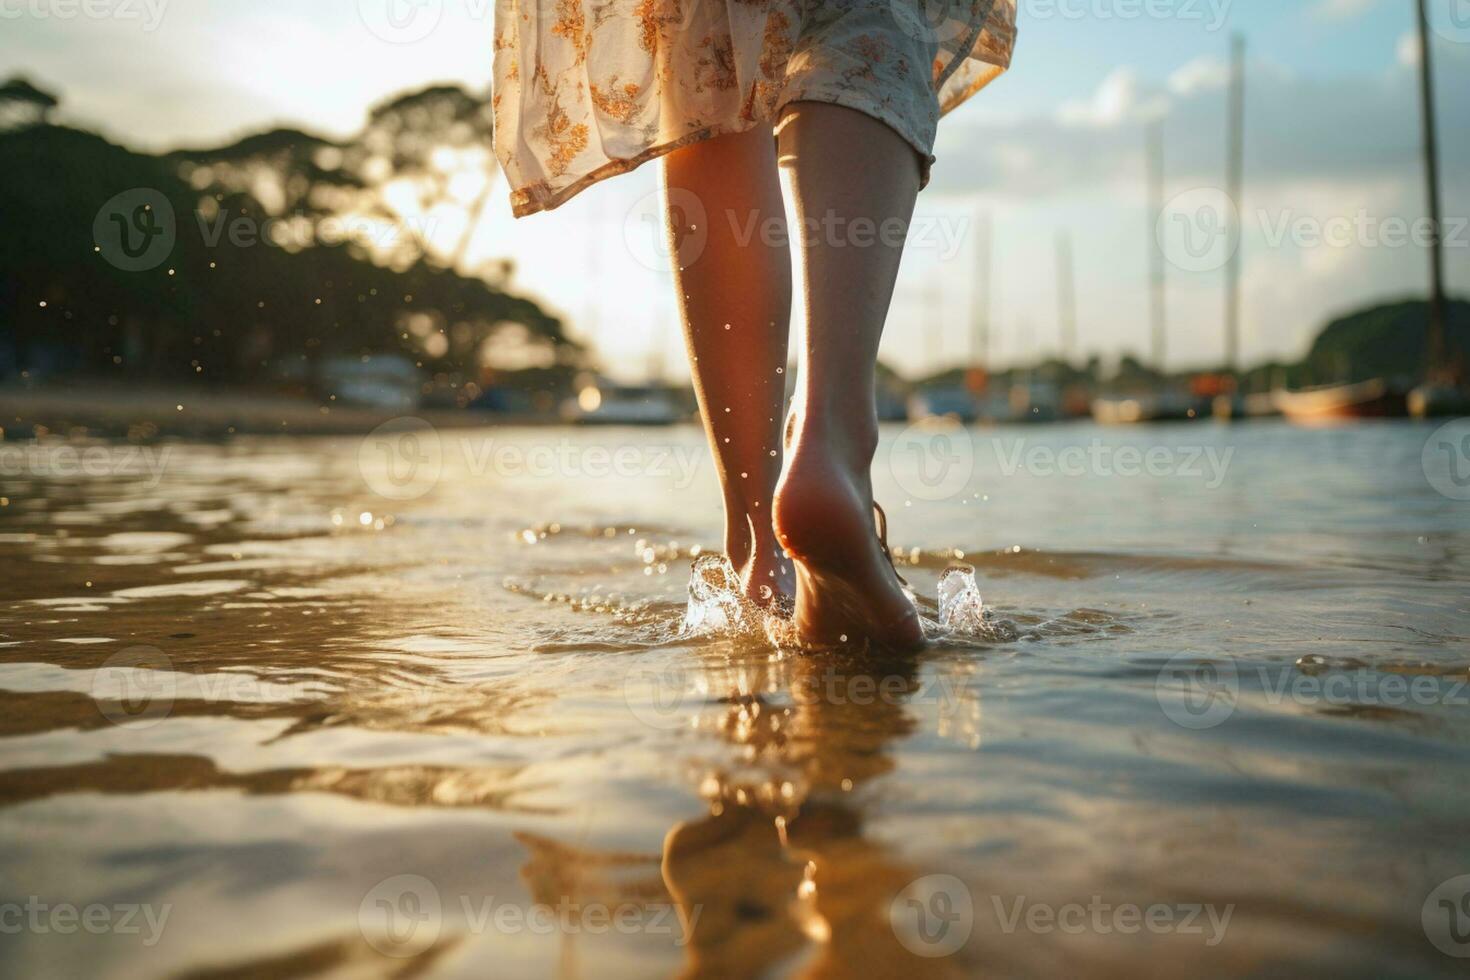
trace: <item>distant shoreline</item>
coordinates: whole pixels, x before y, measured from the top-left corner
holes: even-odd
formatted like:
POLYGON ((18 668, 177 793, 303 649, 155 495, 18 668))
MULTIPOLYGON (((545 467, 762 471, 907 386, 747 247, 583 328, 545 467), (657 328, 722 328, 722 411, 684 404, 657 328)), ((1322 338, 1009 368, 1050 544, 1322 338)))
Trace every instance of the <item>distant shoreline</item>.
POLYGON ((40 434, 146 438, 171 437, 222 438, 238 435, 354 435, 368 433, 392 419, 409 417, 421 419, 438 428, 470 428, 490 426, 538 426, 563 424, 559 417, 440 409, 395 410, 362 406, 325 405, 301 397, 245 390, 204 390, 190 386, 139 387, 130 385, 69 382, 52 386, 0 385, 0 431, 5 439, 25 439, 40 434))

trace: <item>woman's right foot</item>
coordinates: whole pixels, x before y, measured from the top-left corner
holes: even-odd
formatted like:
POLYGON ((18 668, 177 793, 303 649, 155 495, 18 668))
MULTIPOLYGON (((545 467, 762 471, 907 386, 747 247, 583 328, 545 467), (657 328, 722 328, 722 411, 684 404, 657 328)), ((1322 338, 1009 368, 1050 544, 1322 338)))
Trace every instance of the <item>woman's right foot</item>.
MULTIPOLYGON (((903 589, 889 557, 876 535, 871 488, 865 466, 844 460, 828 438, 796 438, 773 505, 777 537, 796 565, 796 595, 794 625, 803 642, 819 645, 867 642, 885 649, 901 651, 919 648, 926 642, 918 612, 903 589)), ((871 459, 871 453, 854 452, 854 459, 871 459)))

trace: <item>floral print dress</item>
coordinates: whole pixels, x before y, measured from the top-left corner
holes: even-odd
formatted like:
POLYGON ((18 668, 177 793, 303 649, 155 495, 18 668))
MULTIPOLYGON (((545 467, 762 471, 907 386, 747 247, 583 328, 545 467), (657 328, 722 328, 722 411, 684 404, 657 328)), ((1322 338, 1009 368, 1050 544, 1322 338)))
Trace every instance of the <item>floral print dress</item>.
POLYGON ((497 0, 492 94, 497 156, 510 183, 512 207, 518 217, 557 207, 597 181, 631 170, 650 159, 701 139, 772 125, 788 102, 804 100, 834 103, 864 112, 890 126, 921 154, 926 181, 939 119, 1007 68, 1015 38, 1015 0, 497 0))

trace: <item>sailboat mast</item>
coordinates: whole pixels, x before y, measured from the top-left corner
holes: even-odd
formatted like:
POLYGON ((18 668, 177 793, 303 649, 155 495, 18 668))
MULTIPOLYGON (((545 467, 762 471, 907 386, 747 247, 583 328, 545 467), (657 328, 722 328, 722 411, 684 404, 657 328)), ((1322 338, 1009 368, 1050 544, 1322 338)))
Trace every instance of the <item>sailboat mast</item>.
POLYGON ((1062 360, 1070 361, 1075 349, 1076 339, 1076 317, 1075 276, 1070 234, 1063 230, 1057 237, 1057 257, 1059 334, 1062 360))
MULTIPOLYGON (((1245 60, 1246 41, 1242 35, 1236 34, 1232 44, 1232 66, 1228 131, 1228 193, 1237 210, 1237 215, 1243 215, 1242 206, 1244 174, 1245 60)), ((1229 259, 1227 273, 1225 331, 1225 367, 1228 373, 1239 370, 1240 339, 1242 251, 1244 247, 1243 228, 1237 228, 1237 244, 1229 259)))
POLYGON ((1149 125, 1147 147, 1149 199, 1147 238, 1149 252, 1151 292, 1152 362, 1157 372, 1164 373, 1166 354, 1166 334, 1165 259, 1161 243, 1156 240, 1157 224, 1163 210, 1164 178, 1164 141, 1161 121, 1155 121, 1149 125))
POLYGON ((940 276, 940 270, 936 269, 929 277, 926 292, 926 306, 930 329, 929 333, 930 357, 935 375, 941 372, 943 364, 943 307, 942 284, 940 276))
POLYGON ((974 368, 983 368, 989 363, 990 355, 991 281, 992 275, 992 224, 989 215, 982 215, 977 243, 977 273, 975 291, 972 307, 972 338, 971 363, 974 368))
POLYGON ((1428 338, 1429 372, 1432 377, 1449 371, 1446 337, 1446 303, 1444 287, 1444 266, 1437 130, 1433 77, 1431 37, 1426 0, 1416 0, 1421 51, 1420 57, 1421 109, 1423 117, 1424 152, 1430 229, 1431 289, 1428 338))

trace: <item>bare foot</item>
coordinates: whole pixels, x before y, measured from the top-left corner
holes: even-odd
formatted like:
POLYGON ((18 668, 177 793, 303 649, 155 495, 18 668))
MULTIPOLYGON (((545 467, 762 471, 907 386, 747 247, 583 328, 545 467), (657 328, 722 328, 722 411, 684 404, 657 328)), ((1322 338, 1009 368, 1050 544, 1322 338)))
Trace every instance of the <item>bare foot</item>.
POLYGON ((865 468, 844 461, 825 438, 798 439, 776 494, 774 509, 777 537, 796 564, 795 626, 803 641, 821 645, 867 641, 886 650, 909 650, 923 646, 925 639, 918 613, 899 583, 898 577, 875 532, 871 486, 865 468))

